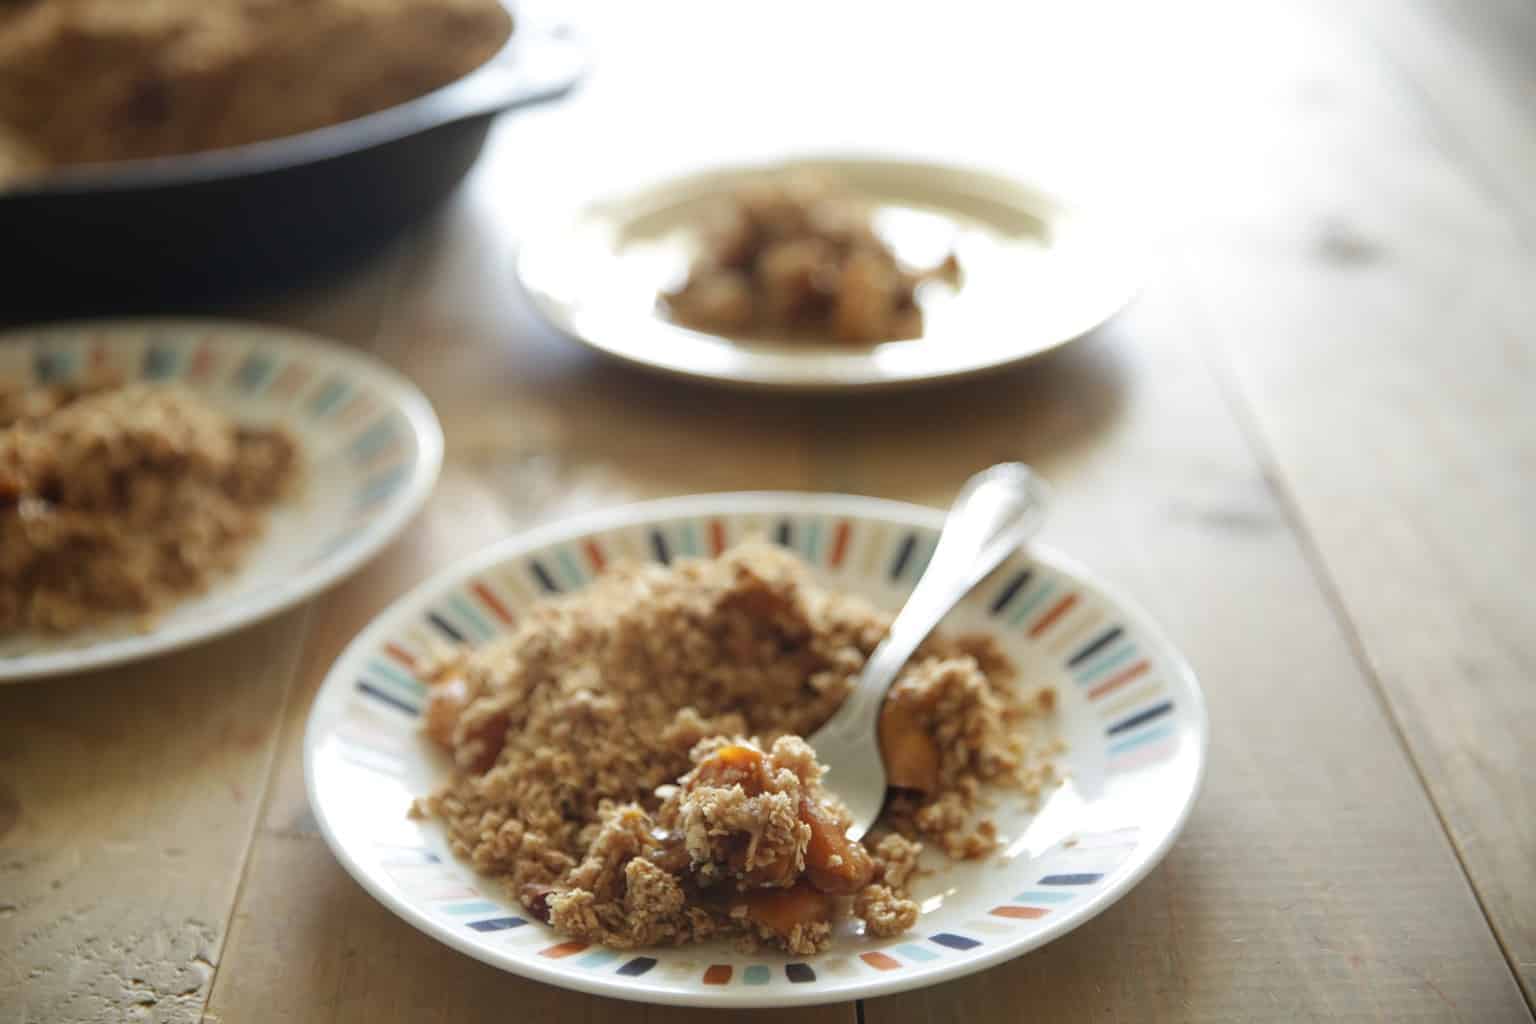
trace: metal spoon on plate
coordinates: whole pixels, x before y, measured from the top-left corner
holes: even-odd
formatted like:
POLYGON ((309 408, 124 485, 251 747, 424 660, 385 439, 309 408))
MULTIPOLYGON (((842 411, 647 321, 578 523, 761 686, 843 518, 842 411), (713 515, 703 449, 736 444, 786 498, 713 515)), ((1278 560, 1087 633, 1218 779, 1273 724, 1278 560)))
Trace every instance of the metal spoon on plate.
POLYGON ((880 814, 886 792, 886 772, 878 737, 879 716, 886 694, 913 653, 949 611, 975 586, 1041 528, 1049 499, 1048 487, 1032 470, 1020 463, 1002 463, 980 472, 968 480, 950 509, 931 560, 882 641, 874 650, 843 706, 808 740, 828 772, 829 788, 844 801, 852 817, 848 838, 861 839, 880 814))

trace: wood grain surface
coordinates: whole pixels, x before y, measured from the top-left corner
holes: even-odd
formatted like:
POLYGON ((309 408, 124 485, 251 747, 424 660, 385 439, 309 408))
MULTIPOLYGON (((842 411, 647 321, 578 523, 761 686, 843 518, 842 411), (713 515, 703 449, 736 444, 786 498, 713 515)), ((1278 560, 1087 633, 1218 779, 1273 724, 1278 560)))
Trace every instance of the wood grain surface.
POLYGON ((196 1020, 206 999, 272 764, 288 688, 309 615, 303 609, 225 641, 159 660, 151 670, 132 667, 76 679, 0 689, 0 1005, 9 1021, 196 1020))
POLYGON ((410 373, 436 404, 448 441, 443 480, 423 515, 369 567, 301 610, 184 654, 84 677, 0 688, 0 1022, 685 1021, 712 1015, 584 997, 500 973, 420 935, 369 898, 331 858, 305 803, 299 749, 308 705, 334 655, 387 602, 452 559, 523 526, 643 497, 751 488, 849 491, 944 505, 969 472, 1002 458, 1030 460, 1056 484, 1061 504, 1044 537, 1144 602, 1194 661, 1209 698, 1214 746, 1206 788, 1185 835, 1154 874, 1098 919, 1025 958, 920 993, 793 1012, 795 1021, 1528 1021, 1536 982, 1536 603, 1527 596, 1536 521, 1536 199, 1536 10, 1515 0, 1330 3, 958 3, 916 18, 863 4, 788 3, 758 14, 694 0, 651 6, 587 3, 598 72, 573 101, 504 120, 474 175, 443 211, 359 269, 301 292, 218 312, 302 327, 349 342, 410 373), (518 231, 551 204, 672 168, 722 159, 820 149, 891 149, 1004 168, 1091 194, 1128 193, 1159 244, 1142 300, 1108 328, 1032 364, 965 385, 857 399, 748 396, 645 375, 609 364, 540 325, 511 281, 518 231))
MULTIPOLYGON (((1536 316, 1536 221, 1512 199, 1507 174, 1536 149, 1531 64, 1520 79, 1492 77, 1439 8, 1399 22, 1364 21, 1365 42, 1314 55, 1341 96, 1325 117, 1277 104, 1233 141, 1253 156, 1241 179, 1275 199, 1232 215, 1189 259, 1183 277, 1205 313, 1199 335, 1222 368, 1315 547, 1316 561, 1398 723, 1492 923, 1530 997, 1536 990, 1536 693, 1530 682, 1536 651, 1528 586, 1536 551, 1536 418, 1530 405, 1536 377, 1531 328, 1536 316), (1460 55, 1455 71, 1427 62, 1430 35, 1453 41, 1439 52, 1460 55), (1502 84, 1528 99, 1518 110, 1494 90, 1502 84), (1213 273, 1223 264, 1254 268, 1245 278, 1213 273), (1371 60, 1384 47, 1393 59, 1371 60)), ((1536 39, 1536 10, 1526 7, 1524 20, 1501 23, 1515 45, 1536 39)), ((1236 89, 1224 98, 1236 106, 1261 100, 1236 89)), ((1494 27, 1477 26, 1486 45, 1494 27)))

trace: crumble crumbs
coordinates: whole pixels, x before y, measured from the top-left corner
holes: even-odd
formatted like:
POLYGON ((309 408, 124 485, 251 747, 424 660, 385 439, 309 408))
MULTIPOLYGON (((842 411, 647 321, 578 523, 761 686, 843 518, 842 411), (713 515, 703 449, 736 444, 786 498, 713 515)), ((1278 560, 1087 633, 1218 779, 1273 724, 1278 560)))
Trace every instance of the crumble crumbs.
POLYGON ((239 426, 190 392, 172 387, 122 386, 105 379, 72 386, 0 390, 0 634, 25 630, 65 632, 128 614, 149 617, 237 567, 245 551, 264 531, 269 508, 291 490, 299 471, 298 445, 284 430, 239 426))
POLYGON ((496 0, 6 0, 0 3, 0 188, 71 165, 187 154, 273 139, 336 124, 406 102, 456 80, 491 58, 513 29, 506 9, 496 0))
POLYGON ((918 337, 922 332, 923 316, 915 295, 920 285, 932 279, 958 283, 959 269, 953 253, 936 267, 919 270, 904 267, 873 228, 868 203, 819 175, 795 174, 748 182, 717 202, 703 223, 702 248, 682 286, 661 296, 670 312, 682 323, 712 331, 738 332, 750 329, 782 330, 856 345, 918 337))
POLYGON ((861 599, 819 588, 793 554, 754 542, 712 559, 680 559, 670 566, 616 565, 582 591, 532 605, 509 634, 479 649, 448 649, 433 669, 425 729, 455 760, 454 780, 416 803, 411 813, 443 820, 453 851, 502 884, 534 916, 570 937, 623 949, 725 937, 808 955, 827 946, 835 922, 853 914, 873 936, 898 935, 914 926, 920 910, 909 894, 925 839, 954 858, 980 857, 996 848, 996 829, 983 818, 983 787, 1005 787, 1034 799, 1054 782, 1053 743, 1035 733, 1050 709, 1040 691, 1018 687, 1007 656, 987 637, 934 634, 912 660, 888 698, 879 728, 893 787, 878 827, 860 844, 845 840, 846 810, 822 784, 821 769, 805 740, 837 709, 890 620, 861 599))

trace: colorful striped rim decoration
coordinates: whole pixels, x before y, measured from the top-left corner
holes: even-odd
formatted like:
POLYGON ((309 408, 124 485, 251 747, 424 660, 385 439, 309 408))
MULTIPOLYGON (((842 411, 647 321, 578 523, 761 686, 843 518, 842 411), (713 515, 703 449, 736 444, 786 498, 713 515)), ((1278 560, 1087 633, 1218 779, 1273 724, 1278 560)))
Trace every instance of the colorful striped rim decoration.
MULTIPOLYGON (((1124 625, 1102 620, 1102 609, 1092 608, 1086 595, 1038 567, 1026 567, 1004 576, 986 602, 991 616, 1064 657, 1067 670, 1102 719, 1110 771, 1128 771, 1174 755, 1179 736, 1170 723, 1174 699, 1124 625)), ((862 532, 883 533, 875 524, 829 523, 816 518, 785 519, 748 528, 739 521, 717 518, 704 521, 683 520, 631 531, 631 535, 590 538, 529 556, 519 573, 516 567, 473 581, 426 614, 427 633, 449 643, 481 643, 512 625, 512 608, 535 598, 558 595, 581 587, 615 559, 643 554, 665 564, 677 555, 705 554, 700 538, 711 538, 710 553, 750 536, 770 536, 812 563, 833 571, 843 566, 848 553, 859 550, 862 532)), ((931 556, 937 537, 910 530, 892 539, 885 559, 886 575, 892 582, 915 581, 931 556)), ((379 677, 381 669, 358 681, 360 691, 414 715, 422 691, 404 695, 379 677)), ((384 666, 398 679, 409 677, 418 654, 404 638, 391 644, 397 667, 384 666)), ((380 442, 366 433, 353 444, 367 449, 380 442)))
MULTIPOLYGON (((681 557, 713 554, 749 537, 770 538, 827 573, 864 573, 899 588, 915 582, 933 553, 937 534, 875 521, 813 515, 781 518, 738 516, 681 518, 603 532, 529 553, 467 579, 372 651, 354 682, 354 695, 379 714, 405 724, 421 714, 427 687, 417 672, 432 647, 445 641, 479 643, 506 631, 517 621, 517 610, 533 601, 578 590, 615 561, 640 559, 666 563, 681 557)), ((1174 696, 1130 625, 1117 620, 1115 609, 1056 570, 1018 558, 984 585, 977 596, 986 615, 1005 632, 1054 659, 1097 719, 1106 775, 1129 772, 1174 756, 1178 748, 1174 696)), ((704 986, 814 985, 820 978, 898 971, 922 964, 971 956, 1026 929, 1046 927, 1077 903, 1098 893, 1138 847, 1139 827, 1077 836, 1035 859, 1044 868, 1017 892, 999 894, 999 902, 962 925, 902 937, 856 955, 786 963, 710 962, 686 968, 704 986)), ((393 847, 386 869, 403 891, 430 906, 434 915, 474 934, 504 936, 542 959, 566 961, 582 970, 634 978, 668 966, 669 951, 639 956, 557 939, 546 928, 468 890, 458 870, 420 849, 418 862, 404 861, 393 847)), ((401 770, 398 757, 361 734, 348 734, 340 749, 350 764, 386 774, 401 770)), ((365 431, 353 444, 366 452, 386 442, 365 431)))
MULTIPOLYGON (((582 969, 604 969, 623 976, 638 977, 658 966, 658 957, 623 953, 572 940, 547 941, 547 929, 506 911, 505 906, 476 896, 437 855, 425 849, 381 844, 377 848, 380 863, 404 892, 430 905, 434 913, 478 934, 502 933, 529 927, 536 932, 534 955, 559 960, 581 956, 571 962, 582 969)), ((819 972, 842 976, 854 970, 886 972, 970 953, 989 944, 985 935, 1010 935, 1014 929, 976 920, 973 935, 950 931, 904 936, 889 945, 825 963, 788 962, 780 965, 708 963, 698 975, 701 985, 768 985, 777 975, 790 984, 815 983, 819 972)), ((1136 848, 1139 829, 1132 827, 1101 833, 1080 835, 1053 850, 1050 859, 1058 863, 1070 855, 1096 864, 1097 871, 1057 871, 1040 876, 1033 886, 987 913, 1011 925, 1041 920, 1089 894, 1136 848)))

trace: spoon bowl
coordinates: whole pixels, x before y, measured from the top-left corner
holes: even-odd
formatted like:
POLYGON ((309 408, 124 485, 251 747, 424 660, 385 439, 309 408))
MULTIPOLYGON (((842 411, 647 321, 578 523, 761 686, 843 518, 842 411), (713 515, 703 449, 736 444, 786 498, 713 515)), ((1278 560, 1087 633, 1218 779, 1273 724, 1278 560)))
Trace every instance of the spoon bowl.
POLYGON ((1049 500, 1048 486, 1027 465, 1003 462, 969 478, 950 509, 932 558, 880 644, 875 648, 843 706, 808 740, 827 772, 831 788, 845 804, 853 821, 846 833, 850 839, 861 839, 881 813, 887 789, 887 773, 878 738, 879 719, 886 695, 917 648, 951 609, 993 570, 1039 530, 1044 521, 1049 500))

